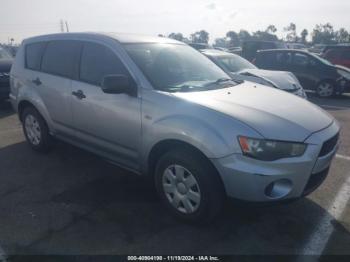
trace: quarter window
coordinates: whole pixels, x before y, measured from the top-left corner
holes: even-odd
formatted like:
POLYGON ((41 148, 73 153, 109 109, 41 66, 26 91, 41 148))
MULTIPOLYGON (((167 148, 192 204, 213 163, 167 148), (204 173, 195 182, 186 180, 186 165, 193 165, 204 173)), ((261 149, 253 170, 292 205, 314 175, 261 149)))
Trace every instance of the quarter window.
POLYGON ((77 73, 79 56, 80 56, 81 44, 79 41, 74 41, 60 40, 58 41, 53 41, 48 43, 46 49, 43 59, 41 68, 43 72, 44 72, 64 77, 70 78, 74 78, 77 73))
POLYGON ((91 43, 85 43, 83 49, 81 58, 80 73, 80 80, 95 85, 100 86, 102 82, 104 76, 109 75, 118 75, 122 74, 127 76, 128 74, 126 69, 118 57, 108 48, 99 44, 91 43))
POLYGON ((26 45, 25 52, 25 54, 26 68, 39 71, 42 57, 46 44, 45 42, 38 42, 40 43, 35 43, 26 45))

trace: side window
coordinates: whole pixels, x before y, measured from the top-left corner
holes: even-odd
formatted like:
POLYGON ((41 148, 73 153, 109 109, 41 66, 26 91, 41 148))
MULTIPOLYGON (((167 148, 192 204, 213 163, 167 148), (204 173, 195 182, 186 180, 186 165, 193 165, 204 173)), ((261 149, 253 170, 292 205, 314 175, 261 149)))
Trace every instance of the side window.
POLYGON ((78 64, 80 54, 81 46, 81 42, 77 41, 59 40, 53 41, 48 43, 44 54, 41 68, 43 72, 44 72, 64 77, 71 78, 75 78, 76 74, 77 74, 78 64))
POLYGON ((276 54, 276 64, 279 65, 290 65, 292 60, 292 54, 288 52, 280 52, 276 54))
POLYGON ((39 43, 35 43, 26 45, 25 50, 25 67, 29 69, 39 71, 40 69, 41 61, 42 57, 46 44, 45 42, 37 42, 39 43))
POLYGON ((309 62, 309 59, 307 55, 300 53, 295 53, 294 57, 293 64, 299 66, 307 66, 309 62))
POLYGON ((104 76, 108 75, 117 74, 121 74, 128 75, 127 69, 124 66, 118 57, 108 48, 102 45, 93 43, 84 43, 81 59, 80 72, 80 80, 95 85, 100 86, 102 82, 104 76))
POLYGON ((276 64, 276 53, 272 52, 262 52, 260 56, 257 56, 261 58, 256 60, 259 61, 259 64, 270 67, 271 66, 275 66, 276 64))

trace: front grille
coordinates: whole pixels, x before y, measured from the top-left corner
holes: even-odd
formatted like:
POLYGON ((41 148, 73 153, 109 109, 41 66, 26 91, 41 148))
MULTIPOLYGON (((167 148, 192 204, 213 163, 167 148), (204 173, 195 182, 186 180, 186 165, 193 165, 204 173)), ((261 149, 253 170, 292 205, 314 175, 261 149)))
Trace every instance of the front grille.
POLYGON ((339 133, 337 134, 325 142, 324 143, 321 149, 319 156, 320 157, 324 156, 330 153, 334 149, 337 144, 339 137, 339 133))
POLYGON ((329 166, 328 168, 318 173, 312 174, 309 179, 307 184, 305 187, 303 194, 305 196, 311 193, 319 187, 327 177, 329 170, 329 166))

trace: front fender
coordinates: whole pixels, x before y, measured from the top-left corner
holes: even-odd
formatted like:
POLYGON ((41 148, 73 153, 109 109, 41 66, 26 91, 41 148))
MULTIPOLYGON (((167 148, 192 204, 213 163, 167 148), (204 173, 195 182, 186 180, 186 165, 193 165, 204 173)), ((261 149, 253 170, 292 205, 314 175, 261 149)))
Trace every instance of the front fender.
POLYGON ((232 149, 232 142, 231 144, 220 134, 219 130, 206 122, 200 119, 191 116, 181 115, 175 115, 160 119, 153 123, 152 128, 157 135, 152 144, 155 144, 162 140, 171 139, 183 141, 195 147, 205 154, 209 158, 216 158, 228 155, 232 149))
POLYGON ((245 134, 257 137, 261 136, 253 130, 236 120, 222 114, 215 114, 213 111, 212 114, 208 114, 207 117, 200 118, 193 115, 180 114, 167 116, 159 119, 151 123, 143 125, 143 131, 142 138, 143 144, 142 148, 143 170, 147 170, 149 156, 151 151, 157 144, 167 140, 173 140, 183 142, 192 146, 199 150, 209 159, 220 158, 236 153, 241 153, 241 150, 238 144, 237 135, 245 134))

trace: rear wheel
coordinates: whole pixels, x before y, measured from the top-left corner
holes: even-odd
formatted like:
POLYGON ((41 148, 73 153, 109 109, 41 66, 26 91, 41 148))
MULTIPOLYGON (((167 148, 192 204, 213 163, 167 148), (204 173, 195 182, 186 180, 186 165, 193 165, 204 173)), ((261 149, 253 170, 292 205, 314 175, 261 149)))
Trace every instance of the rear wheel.
POLYGON ((319 97, 324 97, 324 98, 333 96, 335 92, 335 88, 333 83, 329 81, 324 81, 320 83, 319 83, 317 87, 316 92, 319 97))
POLYGON ((225 196, 223 187, 219 176, 214 168, 209 164, 208 160, 201 156, 197 152, 190 150, 176 149, 167 153, 160 158, 157 164, 155 178, 155 182, 158 193, 163 202, 170 211, 177 217, 188 222, 197 222, 202 223, 208 222, 215 218, 219 213, 223 205, 225 196))
POLYGON ((22 117, 21 116, 23 129, 27 141, 33 150, 40 152, 47 152, 51 145, 51 137, 49 133, 49 130, 45 121, 38 111, 32 107, 28 107, 23 110, 22 117))

